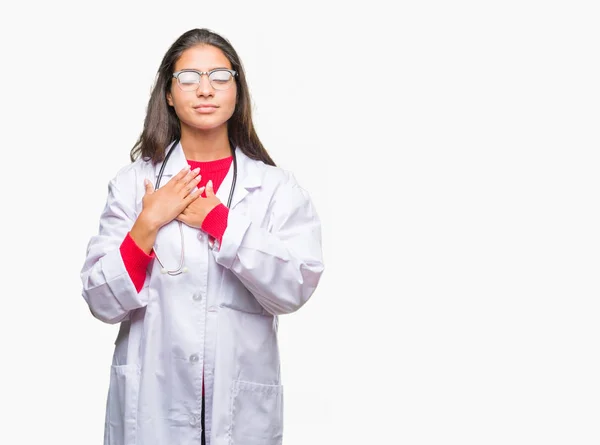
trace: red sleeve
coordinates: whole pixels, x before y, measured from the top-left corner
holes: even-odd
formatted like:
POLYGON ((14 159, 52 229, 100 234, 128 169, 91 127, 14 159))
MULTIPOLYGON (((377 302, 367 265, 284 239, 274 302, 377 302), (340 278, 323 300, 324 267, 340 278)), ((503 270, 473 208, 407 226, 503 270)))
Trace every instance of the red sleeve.
POLYGON ((142 289, 146 276, 146 270, 150 262, 155 256, 153 250, 149 256, 138 246, 128 233, 120 247, 120 252, 126 269, 130 277, 138 292, 142 289))
POLYGON ((202 223, 201 229, 220 242, 221 243, 223 235, 227 227, 229 209, 225 205, 221 203, 210 211, 202 223))

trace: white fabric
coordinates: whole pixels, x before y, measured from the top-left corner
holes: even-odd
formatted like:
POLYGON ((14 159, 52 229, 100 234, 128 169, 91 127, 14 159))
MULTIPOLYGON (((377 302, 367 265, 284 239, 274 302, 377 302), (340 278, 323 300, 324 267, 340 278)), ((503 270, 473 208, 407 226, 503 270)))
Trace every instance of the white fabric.
MULTIPOLYGON (((202 432, 200 423, 203 367, 205 376, 207 444, 273 445, 282 443, 283 394, 277 337, 278 316, 298 310, 313 294, 323 271, 320 221, 309 197, 289 172, 248 158, 238 147, 236 154, 238 165, 238 178, 222 243, 209 247, 207 235, 184 224, 185 264, 190 271, 177 276, 162 275, 157 260, 151 262, 143 289, 138 293, 128 275, 118 248, 141 211, 145 177, 154 182, 161 166, 139 160, 121 169, 109 183, 108 199, 100 220, 99 233, 91 238, 82 270, 83 296, 95 317, 107 323, 120 323, 110 375, 104 445, 199 445, 202 432)), ((160 228, 155 244, 166 268, 178 266, 181 246, 178 226, 176 220, 160 228)), ((188 163, 179 144, 166 165, 161 186, 188 163)), ((227 202, 233 175, 233 165, 216 194, 223 203, 227 202)))

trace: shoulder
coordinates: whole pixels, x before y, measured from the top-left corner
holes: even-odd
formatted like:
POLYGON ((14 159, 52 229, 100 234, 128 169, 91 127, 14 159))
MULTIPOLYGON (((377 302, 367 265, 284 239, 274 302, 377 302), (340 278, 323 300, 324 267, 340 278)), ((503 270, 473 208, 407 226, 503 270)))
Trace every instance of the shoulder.
POLYGON ((109 185, 122 192, 125 192, 136 188, 141 178, 147 177, 149 178, 154 169, 150 161, 145 161, 141 159, 137 159, 137 160, 120 168, 111 179, 109 185))
POLYGON ((246 157, 246 161, 250 164, 251 168, 249 171, 258 176, 263 186, 272 189, 278 189, 282 187, 300 187, 292 171, 278 166, 274 166, 266 164, 262 161, 253 159, 246 157))
POLYGON ((260 187, 263 192, 268 194, 273 204, 282 205, 285 207, 292 206, 296 206, 302 203, 307 203, 311 201, 310 195, 299 183, 294 174, 291 170, 277 166, 272 166, 257 160, 250 160, 255 170, 260 178, 260 187))
POLYGON ((286 227, 296 227, 304 223, 313 224, 319 221, 319 218, 310 195, 300 184, 291 170, 284 168, 265 164, 260 161, 252 161, 261 174, 260 185, 255 194, 261 197, 261 202, 266 203, 266 210, 269 216, 270 226, 276 230, 282 230, 286 227))

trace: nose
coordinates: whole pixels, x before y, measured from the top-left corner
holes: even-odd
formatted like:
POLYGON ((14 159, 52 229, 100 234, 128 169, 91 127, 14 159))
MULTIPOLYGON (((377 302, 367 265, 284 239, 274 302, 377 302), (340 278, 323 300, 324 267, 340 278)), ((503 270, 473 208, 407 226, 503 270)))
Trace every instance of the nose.
POLYGON ((210 83, 210 81, 207 74, 201 74, 199 84, 197 90, 196 89, 197 96, 209 96, 213 95, 213 89, 210 83))

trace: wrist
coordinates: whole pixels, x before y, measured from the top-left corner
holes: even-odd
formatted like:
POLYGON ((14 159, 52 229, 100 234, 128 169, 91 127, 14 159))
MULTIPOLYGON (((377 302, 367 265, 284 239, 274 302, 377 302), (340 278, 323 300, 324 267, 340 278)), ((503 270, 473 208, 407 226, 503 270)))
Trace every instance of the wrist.
POLYGON ((150 234, 158 232, 158 231, 163 224, 162 224, 145 211, 143 209, 137 219, 134 225, 135 226, 137 225, 141 230, 150 234))
POLYGON ((160 226, 150 218, 142 212, 138 217, 129 233, 130 236, 140 249, 149 255, 151 252, 160 226))

